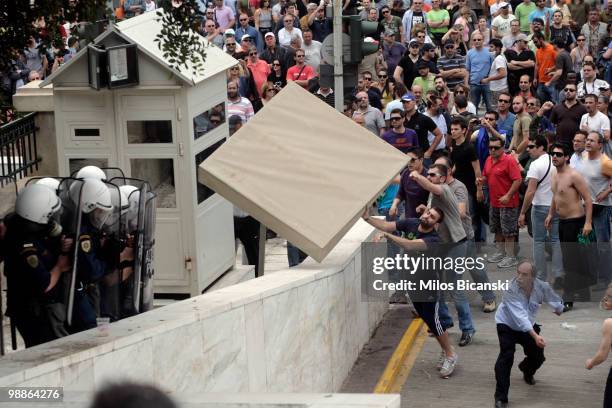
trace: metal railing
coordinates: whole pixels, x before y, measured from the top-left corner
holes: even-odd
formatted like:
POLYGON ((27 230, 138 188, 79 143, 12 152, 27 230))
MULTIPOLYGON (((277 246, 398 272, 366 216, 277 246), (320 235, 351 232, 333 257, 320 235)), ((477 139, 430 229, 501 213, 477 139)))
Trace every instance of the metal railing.
POLYGON ((36 112, 32 112, 18 119, 0 127, 0 187, 3 187, 7 178, 13 178, 17 180, 32 174, 38 169, 38 164, 41 160, 38 156, 37 152, 36 127, 35 122, 36 112))

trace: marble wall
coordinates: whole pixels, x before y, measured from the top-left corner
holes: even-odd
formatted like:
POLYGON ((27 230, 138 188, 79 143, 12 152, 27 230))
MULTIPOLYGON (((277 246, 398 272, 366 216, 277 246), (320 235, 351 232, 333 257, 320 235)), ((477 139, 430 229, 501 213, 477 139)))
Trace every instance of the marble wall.
POLYGON ((361 292, 361 266, 360 243, 368 239, 374 230, 360 220, 321 264, 309 259, 298 267, 278 272, 167 306, 111 325, 109 337, 99 337, 95 329, 0 358, 0 385, 63 386, 67 392, 91 392, 103 383, 127 378, 155 383, 172 394, 183 395, 195 392, 225 393, 262 392, 331 392, 338 391, 363 346, 369 339, 387 308, 387 302, 365 301, 361 292))

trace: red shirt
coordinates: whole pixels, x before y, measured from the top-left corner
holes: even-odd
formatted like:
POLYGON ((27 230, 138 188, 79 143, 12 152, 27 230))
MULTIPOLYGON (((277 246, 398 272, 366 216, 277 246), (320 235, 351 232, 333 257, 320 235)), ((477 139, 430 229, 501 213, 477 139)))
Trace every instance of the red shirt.
POLYGON ((316 75, 312 67, 304 64, 303 69, 295 65, 290 67, 287 72, 286 79, 289 83, 289 81, 305 80, 309 80, 315 77, 316 75))
POLYGON ((483 171, 483 174, 486 178, 489 189, 490 200, 492 207, 499 208, 516 208, 519 204, 519 197, 518 190, 510 200, 505 204, 499 203, 499 198, 506 194, 515 180, 521 180, 521 174, 518 165, 513 157, 504 152, 497 162, 493 162, 492 156, 489 156, 486 160, 483 171))

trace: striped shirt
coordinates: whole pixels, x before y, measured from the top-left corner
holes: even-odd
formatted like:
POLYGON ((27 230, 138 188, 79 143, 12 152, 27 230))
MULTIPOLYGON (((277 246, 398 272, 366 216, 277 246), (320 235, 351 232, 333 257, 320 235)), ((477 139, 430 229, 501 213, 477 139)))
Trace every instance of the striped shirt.
POLYGON ((247 122, 250 118, 254 116, 254 111, 253 107, 251 103, 248 99, 244 97, 240 97, 239 101, 235 101, 228 100, 227 105, 227 117, 229 118, 234 115, 240 116, 243 124, 247 122))
MULTIPOLYGON (((456 53, 453 57, 449 58, 445 55, 439 58, 437 64, 439 71, 445 71, 460 68, 466 68, 466 57, 456 53)), ((453 90, 455 86, 464 82, 463 78, 456 77, 451 78, 446 78, 447 85, 450 90, 453 90)))

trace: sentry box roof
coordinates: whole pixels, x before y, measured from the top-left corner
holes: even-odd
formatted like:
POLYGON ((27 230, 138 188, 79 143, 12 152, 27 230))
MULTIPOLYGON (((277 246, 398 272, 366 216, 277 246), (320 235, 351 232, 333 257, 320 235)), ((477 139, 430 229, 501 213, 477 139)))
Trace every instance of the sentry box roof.
POLYGON ((294 83, 290 83, 197 169, 201 181, 318 261, 322 261, 360 216, 365 206, 373 201, 407 163, 405 155, 366 129, 358 125, 294 83))

